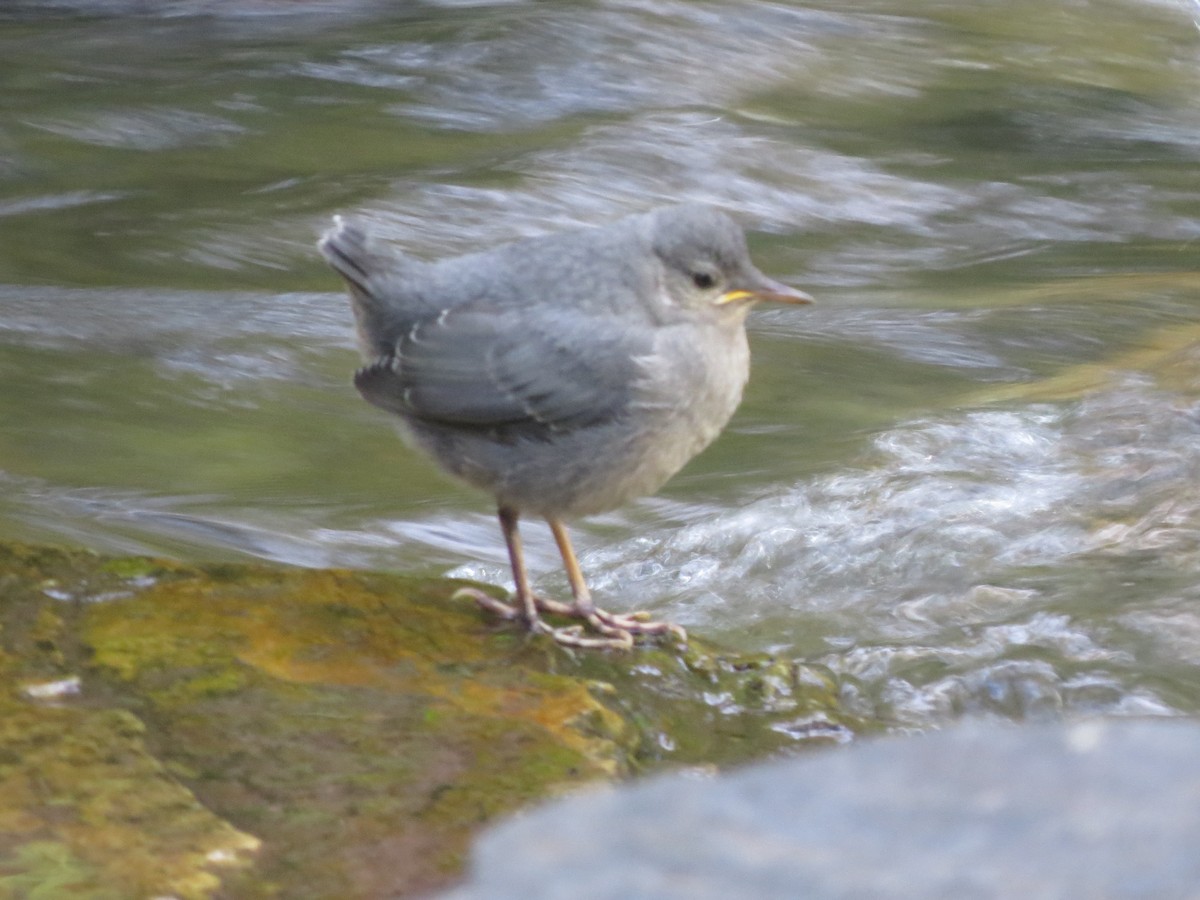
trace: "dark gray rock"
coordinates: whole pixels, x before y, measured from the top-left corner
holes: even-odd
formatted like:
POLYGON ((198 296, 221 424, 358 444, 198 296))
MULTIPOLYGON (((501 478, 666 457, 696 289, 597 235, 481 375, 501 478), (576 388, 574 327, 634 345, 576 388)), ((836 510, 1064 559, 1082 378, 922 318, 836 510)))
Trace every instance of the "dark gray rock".
POLYGON ((893 897, 919 898, 1200 898, 1200 724, 1181 721, 1105 720, 1036 728, 970 725, 927 736, 883 739, 755 766, 717 777, 679 774, 564 799, 506 822, 483 836, 474 852, 471 883, 446 896, 454 899, 730 898, 893 897))

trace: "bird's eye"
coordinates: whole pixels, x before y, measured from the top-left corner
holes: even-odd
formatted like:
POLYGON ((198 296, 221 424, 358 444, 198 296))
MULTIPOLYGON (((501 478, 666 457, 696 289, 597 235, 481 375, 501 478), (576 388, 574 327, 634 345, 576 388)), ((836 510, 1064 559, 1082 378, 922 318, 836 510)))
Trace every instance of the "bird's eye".
POLYGON ((694 272, 692 275, 692 280, 695 286, 703 291, 711 288, 715 285, 716 281, 715 277, 711 274, 706 272, 694 272))

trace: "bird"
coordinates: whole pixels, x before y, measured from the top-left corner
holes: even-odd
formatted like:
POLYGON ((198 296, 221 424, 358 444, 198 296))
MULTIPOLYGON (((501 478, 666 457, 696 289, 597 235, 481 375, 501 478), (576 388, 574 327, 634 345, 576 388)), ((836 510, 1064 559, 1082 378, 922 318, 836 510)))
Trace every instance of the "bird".
POLYGON ((739 404, 750 372, 746 317, 758 302, 812 303, 810 295, 763 275, 751 262, 744 231, 728 214, 708 204, 684 203, 633 214, 606 224, 526 238, 469 254, 429 261, 407 254, 362 221, 337 215, 318 243, 320 252, 347 284, 365 363, 354 375, 354 384, 364 400, 398 417, 403 436, 447 473, 494 496, 516 591, 510 603, 472 587, 457 591, 491 613, 574 648, 630 648, 640 639, 688 640, 684 628, 641 612, 617 613, 601 609, 593 600, 569 536, 566 521, 607 511, 655 491, 720 434, 739 404), (533 593, 518 525, 522 515, 543 517, 557 545, 573 598, 569 604, 533 593), (552 626, 544 616, 578 620, 577 624, 552 626))

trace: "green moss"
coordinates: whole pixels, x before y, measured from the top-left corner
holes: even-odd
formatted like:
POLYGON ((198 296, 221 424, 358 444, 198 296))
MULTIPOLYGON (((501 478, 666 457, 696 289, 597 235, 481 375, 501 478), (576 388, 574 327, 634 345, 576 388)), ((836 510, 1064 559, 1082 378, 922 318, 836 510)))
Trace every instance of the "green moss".
POLYGON ((459 584, 389 575, 237 565, 193 567, 150 560, 106 560, 88 554, 0 545, 0 578, 14 587, 0 596, 0 673, 12 683, 80 676, 85 699, 62 698, 53 705, 0 697, 0 843, 23 855, 0 874, 19 878, 57 858, 68 878, 91 871, 95 883, 122 896, 348 898, 434 891, 459 871, 471 837, 481 825, 521 806, 579 784, 674 762, 737 761, 796 744, 778 724, 812 714, 838 724, 837 686, 827 672, 783 660, 725 654, 703 647, 648 647, 632 653, 574 653, 487 620, 470 602, 450 600, 459 584))
POLYGON ((15 848, 11 859, 0 863, 0 871, 16 880, 3 884, 15 890, 27 880, 56 884, 82 882, 95 891, 84 896, 146 896, 171 894, 183 898, 207 898, 220 883, 213 860, 244 865, 259 842, 237 831, 202 807, 188 790, 170 777, 144 747, 144 726, 129 713, 117 710, 55 709, 7 702, 0 712, 0 746, 4 750, 0 767, 0 843, 15 848))
POLYGON ((104 560, 99 567, 99 571, 124 579, 141 579, 157 577, 172 571, 161 561, 146 557, 121 557, 104 560))
POLYGON ((308 896, 338 896, 355 878, 362 846, 393 840, 399 821, 422 851, 392 858, 385 892, 433 887, 460 862, 470 836, 480 823, 566 783, 614 774, 624 752, 613 738, 625 724, 572 678, 524 671, 487 652, 480 618, 470 607, 446 602, 455 585, 391 577, 222 565, 147 586, 135 599, 88 607, 82 624, 94 671, 114 688, 135 694, 177 771, 194 773, 189 784, 204 801, 268 843, 253 880, 264 885, 302 885, 308 896))
POLYGON ((102 884, 102 873, 74 854, 67 844, 51 841, 33 841, 19 846, 6 858, 0 856, 0 897, 28 900, 58 900, 67 896, 79 900, 125 900, 118 889, 102 884))

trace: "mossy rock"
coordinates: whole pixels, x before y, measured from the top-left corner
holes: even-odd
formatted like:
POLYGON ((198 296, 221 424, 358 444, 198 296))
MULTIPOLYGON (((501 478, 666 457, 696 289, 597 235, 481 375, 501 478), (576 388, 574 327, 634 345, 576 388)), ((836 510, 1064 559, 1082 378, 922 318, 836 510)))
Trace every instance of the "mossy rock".
POLYGON ((381 897, 427 892, 456 878, 472 833, 497 816, 578 785, 671 764, 739 761, 813 740, 841 739, 854 727, 837 709, 837 685, 827 672, 786 661, 723 654, 701 646, 644 648, 630 653, 572 652, 489 621, 470 603, 450 599, 461 583, 381 574, 250 565, 192 566, 148 558, 104 558, 82 551, 0 544, 0 671, 14 688, 0 698, 0 897, 381 897))

